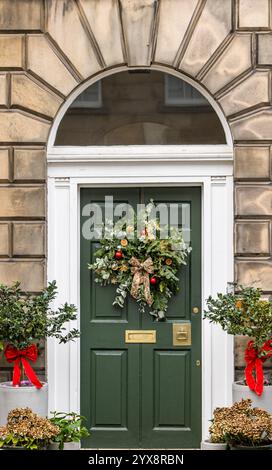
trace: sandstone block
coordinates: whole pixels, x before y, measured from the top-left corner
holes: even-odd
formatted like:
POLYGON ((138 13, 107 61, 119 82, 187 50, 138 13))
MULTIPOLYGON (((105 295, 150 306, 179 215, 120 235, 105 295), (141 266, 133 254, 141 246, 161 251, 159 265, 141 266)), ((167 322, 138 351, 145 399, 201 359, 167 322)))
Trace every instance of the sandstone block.
POLYGON ((55 53, 50 44, 47 38, 41 35, 28 35, 27 40, 28 45, 27 52, 27 67, 32 71, 39 76, 53 87, 66 95, 77 85, 77 82, 60 59, 55 53))
POLYGON ((121 13, 124 33, 126 40, 128 63, 131 66, 149 66, 151 59, 151 53, 153 45, 152 43, 153 37, 152 37, 155 14, 156 1, 152 0, 131 0, 128 2, 125 0, 120 0, 121 8, 121 13))
POLYGON ((38 30, 42 29, 43 23, 43 2, 40 0, 11 0, 0 0, 0 30, 38 30))
POLYGON ((268 185, 237 185, 235 193, 236 205, 236 215, 247 216, 272 216, 272 184, 268 185))
POLYGON ((0 60, 1 68, 23 68, 24 60, 24 44, 22 35, 17 35, 13 34, 11 35, 0 35, 0 60))
POLYGON ((270 84, 269 73, 266 71, 258 71, 246 78, 232 89, 219 100, 220 103, 224 111, 227 116, 241 111, 248 108, 262 103, 269 104, 270 96, 270 84))
POLYGON ((249 221, 237 221, 235 227, 235 251, 237 255, 269 255, 271 250, 271 244, 270 221, 255 221, 251 220, 249 221))
POLYGON ((94 0, 80 0, 80 4, 85 14, 103 57, 104 60, 107 66, 111 66, 124 63, 124 61, 121 39, 121 27, 117 2, 114 0, 102 0, 98 1, 94 0))
POLYGON ((239 75, 247 70, 251 68, 251 35, 247 34, 234 36, 230 43, 214 64, 209 70, 202 81, 205 86, 213 93, 215 93, 225 86, 239 75))
POLYGON ((6 74, 2 74, 1 72, 0 77, 0 105, 7 106, 8 102, 7 89, 7 85, 6 74))
POLYGON ((186 0, 161 0, 160 5, 160 12, 155 58, 156 62, 169 64, 174 62, 175 58, 191 19, 198 2, 195 0, 189 2, 186 0), (182 15, 177 15, 177 11, 182 11, 182 15))
POLYGON ((0 217, 45 217, 45 192, 43 186, 35 187, 10 186, 6 187, 0 187, 0 217))
POLYGON ((41 148, 21 148, 14 148, 14 181, 26 180, 44 180, 46 177, 46 157, 45 150, 41 148))
POLYGON ((243 117, 232 120, 230 122, 231 127, 234 139, 237 140, 271 140, 272 118, 272 108, 266 108, 258 111, 251 112, 247 115, 243 117))
POLYGON ((36 256, 44 256, 45 252, 45 227, 43 223, 30 222, 28 223, 21 223, 17 222, 13 224, 13 256, 23 256, 27 255, 36 256))
POLYGON ((238 0, 238 27, 244 29, 250 28, 251 29, 265 28, 269 28, 269 19, 270 13, 269 8, 270 10, 269 0, 238 0))
POLYGON ((249 286, 260 287, 263 291, 268 293, 272 292, 272 260, 265 261, 253 260, 241 261, 243 260, 236 260, 236 279, 238 283, 249 286))
POLYGON ((232 6, 230 0, 207 0, 203 11, 196 26, 191 39, 184 56, 181 61, 179 68, 194 76, 199 72, 230 32, 231 28, 231 22, 232 6))
POLYGON ((272 34, 259 34, 258 37, 258 64, 261 65, 266 65, 271 66, 272 62, 272 34))
POLYGON ((270 148, 267 146, 239 146, 235 148, 235 171, 234 169, 235 178, 240 179, 270 179, 270 148))
POLYGON ((0 223, 0 256, 3 256, 8 257, 10 253, 10 228, 8 223, 0 223))
POLYGON ((12 76, 11 87, 11 104, 15 106, 18 105, 29 109, 49 117, 54 117, 63 100, 59 97, 50 91, 46 89, 31 78, 26 76, 25 74, 15 74, 12 76))
POLYGON ((11 260, 9 261, 0 261, 0 283, 2 283, 10 285, 17 281, 21 283, 22 290, 32 292, 37 292, 41 291, 44 287, 45 283, 45 268, 44 261, 36 261, 30 260, 26 261, 16 260, 11 260))
MULTIPOLYGON (((72 0, 51 0, 48 4, 48 20, 47 29, 52 38, 53 38, 80 74, 85 78, 99 71, 100 67, 89 37, 82 23, 77 6, 72 0)), ((108 31, 108 35, 110 36, 112 32, 108 31)))
POLYGON ((9 149, 7 148, 0 148, 0 181, 3 182, 8 182, 10 179, 10 164, 9 149))
POLYGON ((22 111, 0 111, 0 127, 1 131, 0 135, 3 142, 21 142, 46 143, 51 124, 47 121, 37 117, 29 114, 22 111))

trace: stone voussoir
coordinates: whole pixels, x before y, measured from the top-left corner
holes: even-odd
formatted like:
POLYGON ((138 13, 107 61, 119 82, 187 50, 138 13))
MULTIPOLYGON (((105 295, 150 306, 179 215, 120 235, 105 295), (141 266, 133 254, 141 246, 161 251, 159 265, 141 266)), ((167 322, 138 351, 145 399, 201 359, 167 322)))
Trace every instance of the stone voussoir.
POLYGON ((11 80, 11 105, 16 107, 16 105, 50 117, 54 117, 63 101, 61 98, 30 77, 22 73, 17 73, 12 75, 11 80))
POLYGON ((246 110, 248 108, 261 104, 269 104, 270 98, 270 75, 268 71, 256 71, 248 77, 244 79, 222 97, 218 100, 224 111, 227 116, 246 110))
POLYGON ((80 14, 75 2, 69 2, 66 8, 62 1, 56 0, 51 0, 47 4, 47 31, 73 66, 76 72, 85 78, 99 71, 101 67, 96 56, 93 45, 88 34, 82 23, 82 18, 80 18, 80 14))
POLYGON ((31 71, 36 75, 41 78, 47 83, 66 96, 75 88, 78 83, 64 63, 55 52, 47 37, 40 34, 32 34, 27 36, 27 69, 31 71))
POLYGON ((202 81, 204 84, 213 95, 231 82, 237 77, 243 73, 251 69, 252 65, 252 56, 251 51, 252 39, 251 34, 235 34, 223 52, 218 56, 216 61, 206 73, 202 81))
POLYGON ((205 4, 199 2, 200 11, 200 16, 193 31, 192 36, 179 65, 180 70, 184 70, 192 76, 196 76, 231 32, 232 14, 232 4, 231 0, 208 0, 205 4), (201 11, 203 5, 205 8, 201 11))
POLYGON ((259 110, 254 111, 250 112, 246 115, 240 117, 230 121, 232 132, 234 139, 238 141, 246 141, 271 140, 272 135, 271 131, 272 127, 272 111, 271 107, 266 107, 259 110))
POLYGON ((0 127, 1 131, 0 136, 2 142, 17 142, 46 143, 51 125, 52 124, 48 121, 20 110, 14 110, 10 111, 0 111, 0 127))

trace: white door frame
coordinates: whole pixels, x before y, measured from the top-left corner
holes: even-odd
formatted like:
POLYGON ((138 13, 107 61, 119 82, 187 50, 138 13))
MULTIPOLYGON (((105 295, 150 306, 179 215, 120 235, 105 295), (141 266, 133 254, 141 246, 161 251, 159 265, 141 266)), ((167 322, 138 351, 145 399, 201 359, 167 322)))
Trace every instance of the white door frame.
MULTIPOLYGON (((54 147, 57 130, 66 111, 77 96, 94 82, 112 74, 127 70, 126 65, 102 72, 80 85, 72 92, 61 107, 53 123, 48 142, 48 281, 56 279, 59 290, 56 306, 66 302, 74 303, 78 309, 77 321, 71 322, 70 327, 80 327, 80 228, 80 187, 159 186, 201 186, 202 190, 202 313, 205 307, 205 300, 210 295, 226 290, 227 283, 233 280, 234 255, 233 250, 233 144, 229 125, 220 107, 206 90, 192 79, 177 71, 163 65, 152 65, 149 69, 169 73, 186 81, 199 90, 212 105, 220 120, 225 133, 226 145, 150 146, 70 147, 54 147)), ((209 425, 213 409, 217 406, 226 406, 232 402, 231 390, 234 372, 233 347, 233 339, 216 326, 203 320, 202 333, 202 436, 207 438, 209 425)), ((49 410, 80 411, 80 340, 63 345, 58 345, 55 340, 48 339, 47 357, 49 389, 49 410)))
MULTIPOLYGON (((114 147, 110 148, 78 147, 54 147, 48 154, 48 280, 56 279, 59 290, 57 303, 72 302, 78 307, 78 320, 71 323, 71 327, 80 327, 80 280, 79 276, 80 258, 79 198, 81 187, 146 186, 202 186, 202 312, 205 304, 204 299, 221 291, 225 291, 227 283, 233 280, 233 160, 232 151, 229 146, 183 146, 176 147, 154 146, 152 147, 114 147)), ((204 320, 202 331, 202 423, 203 437, 207 436, 212 410, 217 406, 224 406, 231 403, 231 386, 233 379, 233 342, 231 337, 223 333, 221 329, 204 320)), ((58 345, 55 341, 50 339, 48 345, 49 410, 69 410, 79 412, 80 408, 80 340, 64 345, 58 345)))

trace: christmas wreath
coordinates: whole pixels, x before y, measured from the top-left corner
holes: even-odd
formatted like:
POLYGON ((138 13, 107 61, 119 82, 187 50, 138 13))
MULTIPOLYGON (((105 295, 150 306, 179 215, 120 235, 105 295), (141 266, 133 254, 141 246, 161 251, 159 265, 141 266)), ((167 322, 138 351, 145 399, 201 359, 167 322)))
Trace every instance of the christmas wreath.
POLYGON ((116 295, 113 304, 123 308, 128 293, 138 302, 139 310, 143 314, 146 310, 158 320, 163 320, 168 307, 168 303, 173 294, 177 293, 179 289, 179 280, 178 273, 181 265, 186 265, 186 259, 191 250, 184 241, 181 229, 170 227, 168 238, 161 238, 161 229, 158 219, 150 219, 149 217, 153 203, 147 205, 142 216, 141 232, 138 231, 139 219, 130 225, 126 225, 124 229, 111 227, 111 229, 104 227, 104 238, 100 240, 100 247, 94 254, 95 262, 87 266, 95 273, 95 281, 103 286, 110 285, 116 285, 116 295))

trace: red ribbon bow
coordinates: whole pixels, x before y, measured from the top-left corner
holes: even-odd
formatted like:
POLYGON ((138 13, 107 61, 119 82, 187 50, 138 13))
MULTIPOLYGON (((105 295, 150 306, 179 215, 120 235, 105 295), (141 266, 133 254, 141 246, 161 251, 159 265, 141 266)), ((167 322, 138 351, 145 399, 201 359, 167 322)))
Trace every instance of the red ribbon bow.
POLYGON ((11 345, 7 345, 5 349, 5 354, 6 360, 10 363, 15 362, 14 366, 13 377, 13 386, 18 386, 20 383, 21 372, 20 365, 20 361, 21 361, 26 374, 29 379, 38 389, 42 387, 42 385, 28 361, 36 362, 38 355, 37 345, 33 344, 22 350, 17 349, 11 345))
POLYGON ((249 388, 253 391, 259 396, 261 396, 263 392, 264 381, 263 364, 268 358, 272 356, 272 339, 266 342, 259 351, 255 346, 253 341, 249 341, 245 352, 245 356, 246 366, 245 371, 246 381, 249 388), (265 352, 265 355, 261 356, 261 352, 265 352), (255 369, 255 378, 253 373, 255 369))

